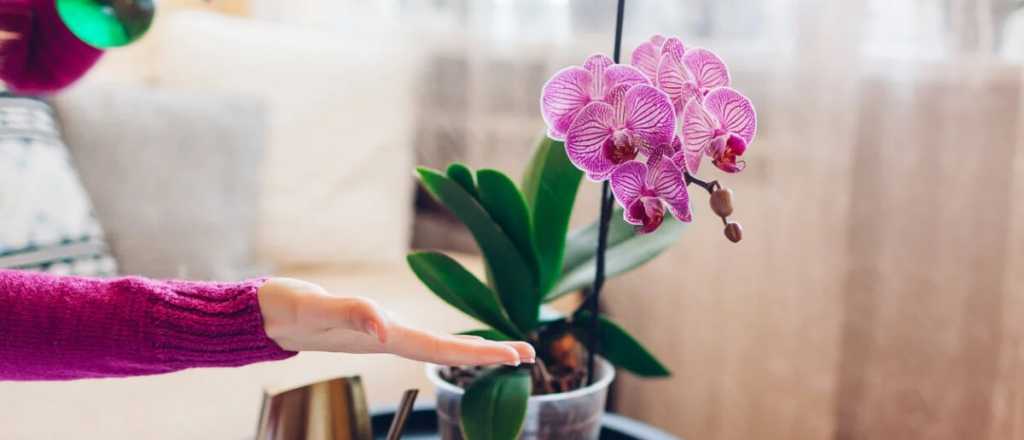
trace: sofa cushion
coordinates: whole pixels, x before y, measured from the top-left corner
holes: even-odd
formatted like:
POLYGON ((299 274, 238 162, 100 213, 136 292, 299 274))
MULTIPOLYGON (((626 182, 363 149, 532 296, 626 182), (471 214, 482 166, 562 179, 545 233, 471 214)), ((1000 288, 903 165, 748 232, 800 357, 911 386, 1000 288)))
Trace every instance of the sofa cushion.
POLYGON ((67 151, 61 139, 49 105, 39 100, 6 95, 0 98, 0 268, 11 268, 40 270, 61 274, 88 275, 113 275, 116 269, 115 261, 108 253, 102 230, 94 217, 92 207, 69 160, 67 151))
POLYGON ((269 106, 269 142, 262 184, 260 245, 261 253, 280 265, 390 262, 400 260, 408 248, 412 208, 411 135, 412 89, 416 52, 402 45, 400 40, 363 38, 340 31, 323 31, 197 12, 180 12, 166 16, 162 25, 154 30, 159 48, 156 85, 174 89, 245 92, 264 97, 269 106))
POLYGON ((141 87, 108 87, 81 84, 57 97, 56 102, 71 151, 121 265, 122 272, 147 276, 227 280, 243 278, 258 272, 254 264, 254 247, 259 197, 260 167, 264 145, 265 114, 259 99, 231 95, 170 92, 141 87))

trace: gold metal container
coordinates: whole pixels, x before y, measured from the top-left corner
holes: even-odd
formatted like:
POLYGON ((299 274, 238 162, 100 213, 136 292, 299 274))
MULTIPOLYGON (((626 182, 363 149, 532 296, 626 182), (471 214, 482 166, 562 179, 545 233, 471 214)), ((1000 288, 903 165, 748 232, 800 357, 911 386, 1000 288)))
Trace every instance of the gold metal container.
POLYGON ((280 391, 266 390, 264 397, 257 432, 256 440, 372 440, 372 428, 364 390, 360 378, 356 376, 338 378, 280 391))

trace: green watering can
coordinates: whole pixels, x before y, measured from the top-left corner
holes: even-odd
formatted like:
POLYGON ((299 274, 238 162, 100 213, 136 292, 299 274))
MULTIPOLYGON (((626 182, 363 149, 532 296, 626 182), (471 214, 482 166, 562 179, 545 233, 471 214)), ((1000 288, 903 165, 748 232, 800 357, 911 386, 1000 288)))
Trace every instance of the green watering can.
POLYGON ((102 49, 124 46, 137 40, 150 28, 155 14, 156 4, 155 0, 55 0, 58 13, 68 29, 80 39, 91 46, 102 49))

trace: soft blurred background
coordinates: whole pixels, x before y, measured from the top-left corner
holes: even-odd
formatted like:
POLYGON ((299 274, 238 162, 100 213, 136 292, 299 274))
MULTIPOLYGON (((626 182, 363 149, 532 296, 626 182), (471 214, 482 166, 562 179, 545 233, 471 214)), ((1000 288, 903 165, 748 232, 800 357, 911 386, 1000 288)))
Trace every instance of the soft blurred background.
MULTIPOLYGON (((681 36, 688 45, 713 48, 729 63, 735 85, 754 100, 761 124, 742 175, 713 175, 734 189, 745 238, 739 246, 726 242, 703 194, 695 191, 695 221, 675 248, 639 271, 608 283, 604 307, 663 359, 675 375, 669 380, 644 381, 622 374, 610 403, 615 410, 692 440, 761 439, 1024 439, 1024 134, 1024 2, 1017 0, 628 0, 626 9, 624 54, 653 33, 681 36)), ((401 263, 410 246, 462 251, 469 265, 475 250, 461 227, 414 188, 413 163, 439 167, 456 160, 519 175, 543 125, 537 105, 540 86, 553 72, 594 52, 611 53, 615 10, 613 0, 212 0, 164 0, 153 30, 136 46, 110 52, 84 81, 53 99, 68 148, 122 273, 228 279, 269 272, 309 278, 343 294, 367 294, 418 324, 456 332, 472 325, 426 292, 401 263)), ((373 404, 395 403, 405 385, 429 389, 419 365, 388 357, 305 354, 285 362, 228 370, 189 371, 160 377, 49 384, 0 383, 0 438, 245 438, 255 427, 261 388, 354 372, 363 374, 373 404)), ((597 215, 597 185, 584 183, 573 223, 586 224, 597 215)))

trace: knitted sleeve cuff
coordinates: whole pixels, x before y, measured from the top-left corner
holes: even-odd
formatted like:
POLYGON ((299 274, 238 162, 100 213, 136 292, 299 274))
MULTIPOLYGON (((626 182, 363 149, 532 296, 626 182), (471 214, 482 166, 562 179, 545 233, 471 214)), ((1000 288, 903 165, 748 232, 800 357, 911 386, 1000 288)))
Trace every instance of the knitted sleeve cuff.
POLYGON ((174 281, 155 282, 136 278, 126 278, 119 282, 129 284, 142 283, 149 303, 147 323, 142 327, 147 334, 144 339, 151 344, 151 355, 163 366, 170 370, 195 367, 237 366, 263 361, 284 359, 297 354, 283 349, 265 334, 257 293, 265 278, 255 279, 237 283, 221 283, 174 281))

